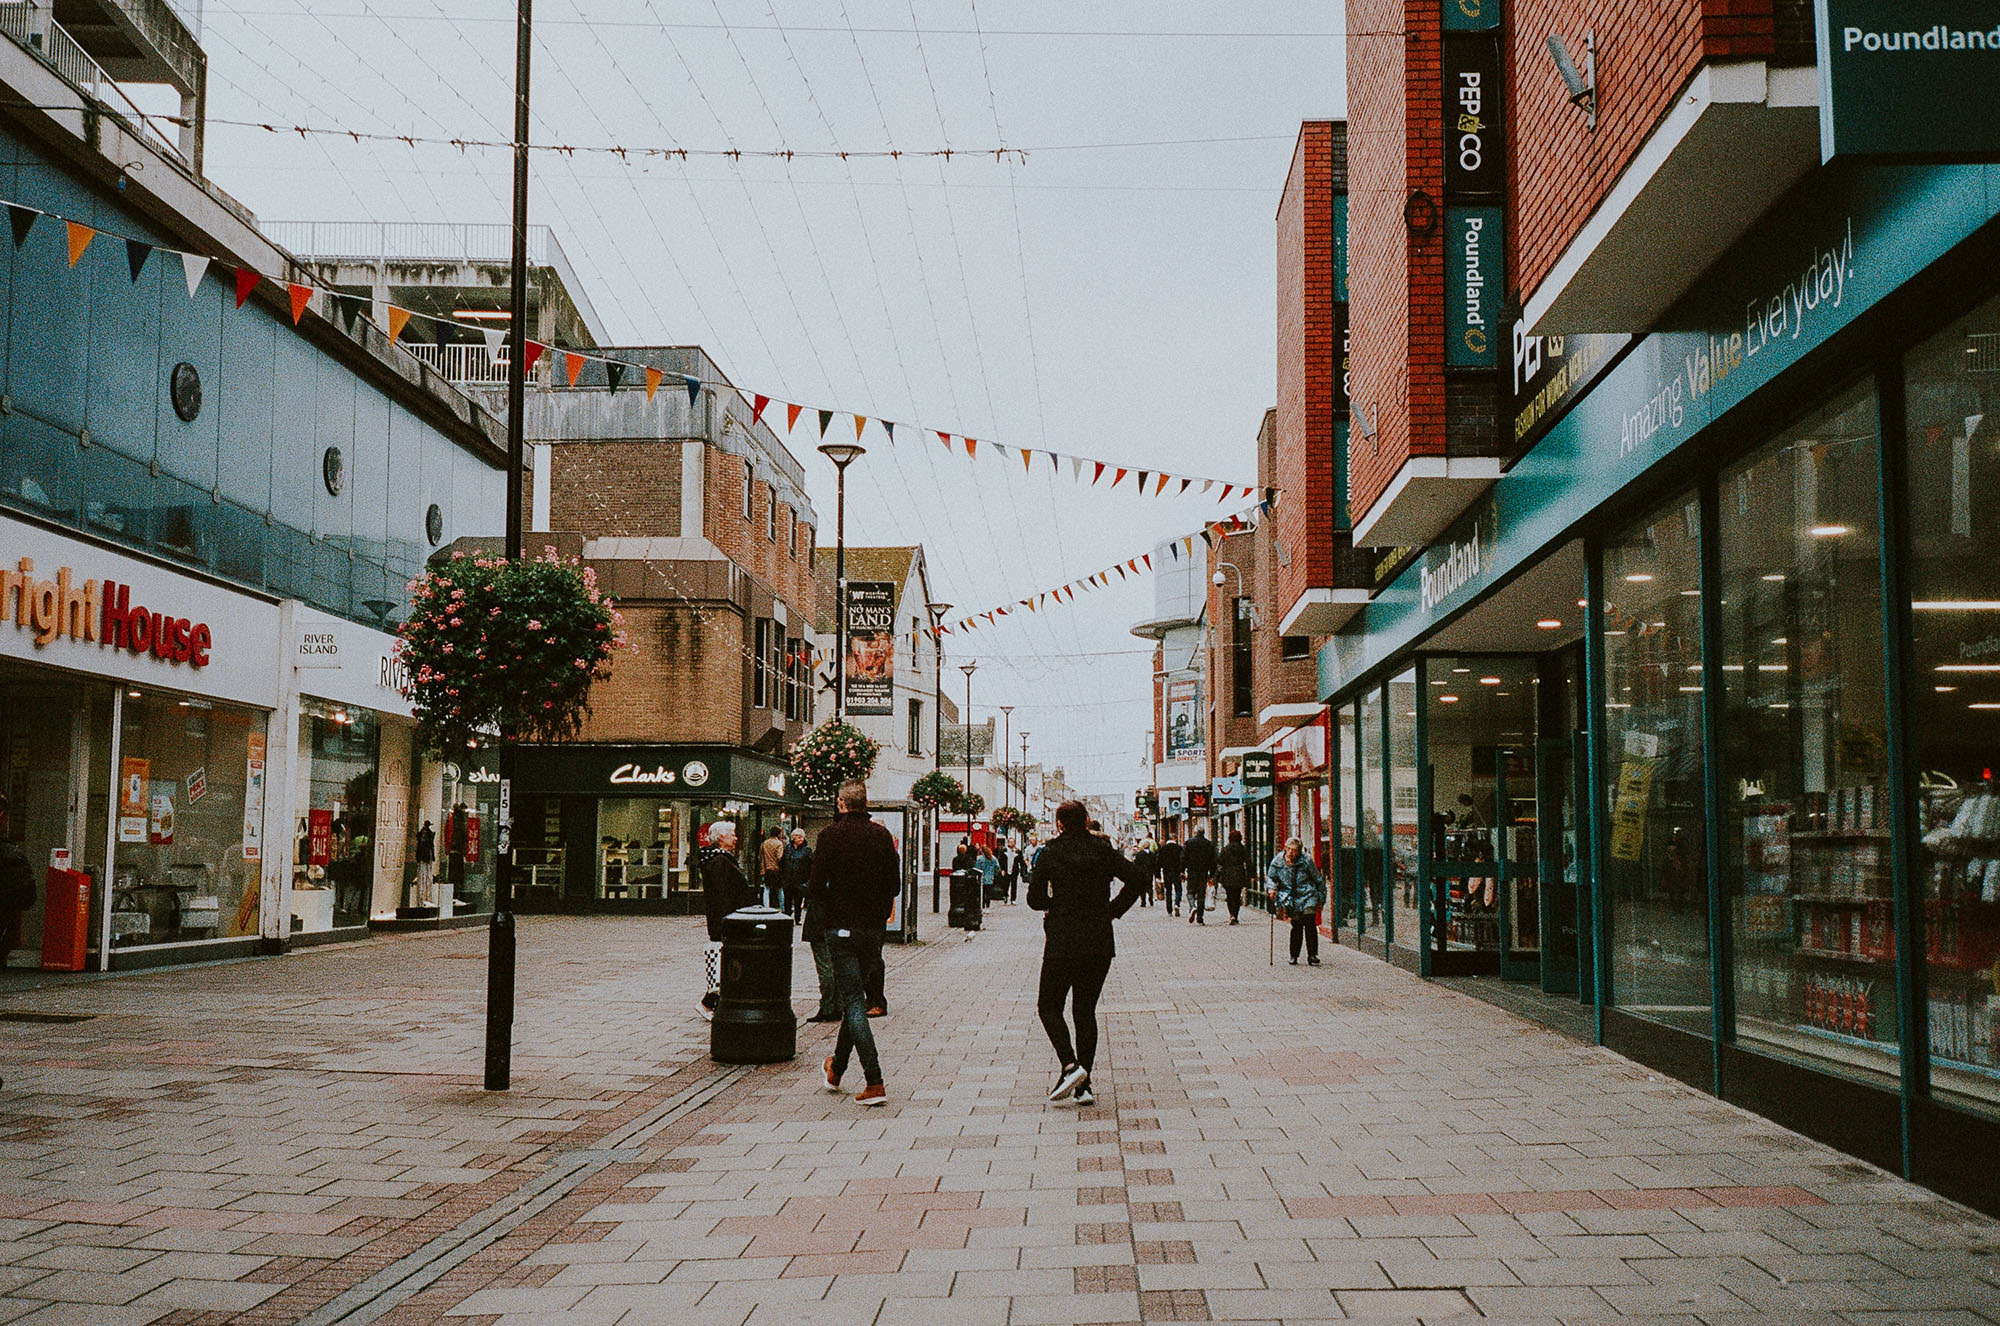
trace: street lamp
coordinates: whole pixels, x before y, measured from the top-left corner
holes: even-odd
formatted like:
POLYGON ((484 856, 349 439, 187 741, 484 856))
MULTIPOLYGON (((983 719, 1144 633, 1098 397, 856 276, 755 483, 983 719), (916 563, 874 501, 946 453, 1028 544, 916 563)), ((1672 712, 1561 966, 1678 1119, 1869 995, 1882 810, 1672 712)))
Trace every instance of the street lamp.
MULTIPOLYGON (((934 645, 933 771, 941 771, 942 695, 942 621, 952 605, 946 602, 927 602, 925 606, 931 621, 934 645)), ((935 806, 929 813, 932 825, 931 844, 932 848, 931 861, 933 880, 933 912, 938 912, 941 907, 940 859, 941 815, 935 806)))
POLYGON ((1011 780, 1007 766, 1008 755, 1011 748, 1011 717, 1012 705, 1001 705, 1000 709, 1003 714, 1003 738, 999 751, 1003 798, 1003 807, 1011 806, 1011 780))
POLYGON ((965 749, 964 754, 965 763, 966 825, 966 838, 970 840, 973 813, 970 809, 970 799, 972 792, 972 769, 971 690, 972 676, 978 666, 975 660, 959 665, 966 676, 966 702, 964 714, 965 749))
MULTIPOLYGON (((1024 809, 1026 809, 1027 797, 1027 758, 1029 733, 1025 729, 1021 738, 1021 746, 1022 758, 1021 763, 1023 782, 1024 809)), ((1034 816, 1039 823, 1040 816, 1037 812, 1034 816)))
POLYGON ((844 721, 847 584, 844 566, 844 496, 845 474, 846 468, 865 453, 865 448, 857 443, 826 443, 817 448, 837 469, 836 549, 836 619, 837 641, 836 664, 836 722, 844 721))

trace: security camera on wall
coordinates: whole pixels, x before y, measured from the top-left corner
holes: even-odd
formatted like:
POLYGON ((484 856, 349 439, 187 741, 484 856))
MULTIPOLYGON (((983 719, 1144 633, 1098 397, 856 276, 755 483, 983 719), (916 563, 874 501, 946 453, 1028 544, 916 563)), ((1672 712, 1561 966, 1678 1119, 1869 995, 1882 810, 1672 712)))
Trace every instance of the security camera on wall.
POLYGON ((1225 575, 1221 570, 1217 570, 1212 577, 1212 582, 1215 587, 1222 588, 1225 584, 1225 575))

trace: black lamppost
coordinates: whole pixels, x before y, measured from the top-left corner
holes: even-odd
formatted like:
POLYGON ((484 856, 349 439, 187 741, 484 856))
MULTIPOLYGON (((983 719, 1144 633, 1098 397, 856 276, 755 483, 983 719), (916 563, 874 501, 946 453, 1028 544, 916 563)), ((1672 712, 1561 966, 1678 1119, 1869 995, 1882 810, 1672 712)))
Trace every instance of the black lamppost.
MULTIPOLYGON (((527 308, 527 234, 530 59, 532 45, 531 0, 518 0, 511 232, 510 312, 511 338, 507 385, 505 557, 512 562, 523 555, 524 421, 527 308)), ((503 736, 498 745, 501 808, 498 814, 493 915, 489 925, 489 960, 487 1014, 483 1084, 486 1090, 505 1090, 510 1087, 517 944, 512 898, 511 786, 514 761, 514 744, 503 736)))
POLYGON ((934 648, 934 716, 933 765, 934 771, 941 770, 942 692, 942 620, 952 605, 943 602, 925 604, 932 625, 934 648))
POLYGON ((973 812, 970 808, 972 791, 972 765, 971 690, 972 676, 978 666, 975 660, 959 665, 966 676, 966 702, 963 725, 965 734, 965 756, 966 836, 970 841, 973 812))
POLYGON ((859 443, 826 443, 817 448, 837 469, 836 536, 836 619, 837 641, 836 664, 836 722, 844 721, 846 632, 847 628, 847 584, 844 567, 844 489, 846 468, 866 452, 859 443))
POLYGON ((1003 806, 1011 806, 1011 779, 1008 767, 1008 756, 1011 749, 1011 717, 1012 705, 1003 705, 999 707, 1003 715, 1003 739, 999 749, 999 766, 1002 780, 1003 806))
MULTIPOLYGON (((1025 729, 1021 738, 1021 766, 1023 782, 1023 794, 1024 802, 1023 809, 1027 809, 1027 757, 1029 734, 1025 729)), ((1040 817, 1039 813, 1035 813, 1035 819, 1039 822, 1040 817)))

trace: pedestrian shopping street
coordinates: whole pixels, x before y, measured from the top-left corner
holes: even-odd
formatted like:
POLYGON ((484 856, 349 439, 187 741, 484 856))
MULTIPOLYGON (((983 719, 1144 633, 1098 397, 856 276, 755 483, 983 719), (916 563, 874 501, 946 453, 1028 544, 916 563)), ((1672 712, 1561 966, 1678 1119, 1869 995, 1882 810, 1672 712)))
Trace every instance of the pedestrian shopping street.
MULTIPOLYGON (((888 951, 890 1015, 875 1023, 892 1103, 873 1111, 817 1089, 829 1028, 803 1024, 795 1063, 726 1069, 705 1057, 699 921, 677 918, 532 918, 524 923, 514 1091, 479 1090, 484 932, 405 935, 251 961, 93 980, 10 973, 0 992, 0 1322, 416 1322, 977 1323, 1391 1319, 1917 1322, 2000 1321, 2000 1225, 1612 1055, 1345 949, 1328 950, 1322 968, 1268 963, 1264 916, 1198 929, 1155 908, 1129 914, 1106 992, 1095 1108, 1044 1103, 1055 1067, 1032 1008, 1040 925, 1024 907, 998 907, 974 939, 935 928, 930 943, 888 951)), ((810 1012, 811 963, 799 949, 794 1006, 810 1012)))

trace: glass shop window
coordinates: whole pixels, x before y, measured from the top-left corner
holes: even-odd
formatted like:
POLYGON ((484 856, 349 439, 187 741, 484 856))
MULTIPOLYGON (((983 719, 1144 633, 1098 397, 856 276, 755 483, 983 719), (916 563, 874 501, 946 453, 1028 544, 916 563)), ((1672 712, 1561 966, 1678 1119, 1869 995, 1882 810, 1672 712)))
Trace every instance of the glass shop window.
POLYGON ((1666 504, 1611 539, 1604 550, 1604 613, 1595 626, 1603 635, 1606 685, 1606 776, 1610 820, 1605 847, 1605 886, 1610 912, 1613 1002, 1626 1011, 1706 1037, 1712 1034, 1702 726, 1701 616, 1698 500, 1690 494, 1666 504))
POLYGON ((1907 363, 1906 465, 1908 474, 1913 647, 1909 746, 1918 812, 1917 885, 1928 971, 1932 1093, 1938 1099, 2000 1113, 2000 993, 1994 978, 2000 955, 2000 665, 2000 301, 1995 299, 1913 352, 1907 363))
POLYGON ((132 687, 123 701, 111 900, 112 946, 125 947, 250 936, 259 933, 263 839, 267 717, 262 711, 132 687))
POLYGON ((1895 1083, 1897 1002, 1888 807, 1876 396, 1866 383, 1833 401, 1721 476, 1718 549, 1726 881, 1730 890, 1737 1039, 1744 1044, 1895 1083))

